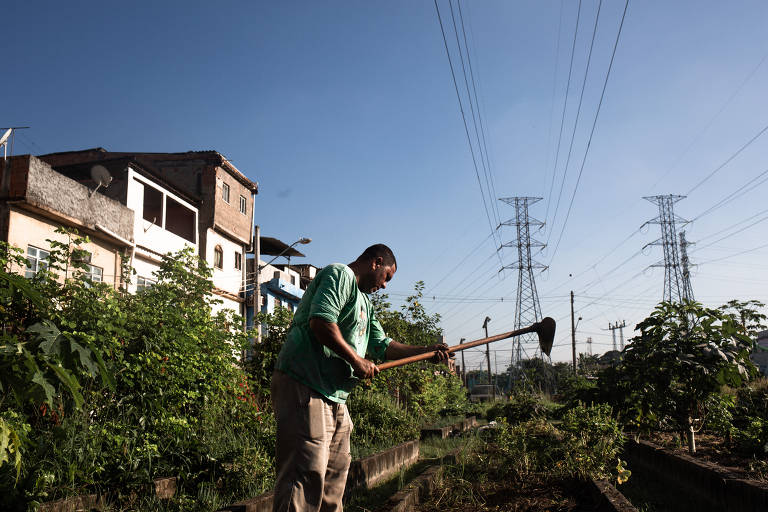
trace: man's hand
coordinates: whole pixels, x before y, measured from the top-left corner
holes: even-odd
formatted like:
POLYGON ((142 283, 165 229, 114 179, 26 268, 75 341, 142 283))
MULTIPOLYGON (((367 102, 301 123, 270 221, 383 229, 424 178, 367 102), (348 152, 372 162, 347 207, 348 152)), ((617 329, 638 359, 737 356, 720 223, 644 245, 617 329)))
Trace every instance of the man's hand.
POLYGON ((446 361, 452 356, 448 351, 449 348, 447 344, 434 344, 436 345, 427 346, 425 352, 437 352, 434 356, 430 361, 434 363, 441 363, 446 361))
POLYGON ((375 375, 379 373, 379 368, 371 361, 364 358, 358 356, 352 363, 351 362, 355 376, 361 379, 372 379, 375 375))

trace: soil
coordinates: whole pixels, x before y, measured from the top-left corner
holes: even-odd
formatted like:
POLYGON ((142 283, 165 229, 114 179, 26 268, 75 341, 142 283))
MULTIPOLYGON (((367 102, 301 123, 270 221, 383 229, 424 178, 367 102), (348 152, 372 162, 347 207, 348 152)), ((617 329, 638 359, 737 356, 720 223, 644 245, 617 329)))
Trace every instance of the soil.
MULTIPOLYGON (((696 452, 693 456, 697 459, 717 464, 728 470, 745 478, 768 481, 768 473, 763 469, 752 469, 756 459, 745 457, 731 451, 722 437, 706 433, 697 433, 696 438, 696 452)), ((689 455, 686 443, 681 445, 679 435, 671 433, 657 433, 647 440, 672 451, 678 454, 689 455)))
POLYGON ((419 512, 444 512, 463 511, 490 512, 582 512, 597 510, 586 483, 573 480, 548 481, 531 475, 525 482, 513 483, 496 478, 487 480, 482 478, 474 482, 452 478, 445 481, 432 495, 428 501, 418 506, 415 510, 419 512))

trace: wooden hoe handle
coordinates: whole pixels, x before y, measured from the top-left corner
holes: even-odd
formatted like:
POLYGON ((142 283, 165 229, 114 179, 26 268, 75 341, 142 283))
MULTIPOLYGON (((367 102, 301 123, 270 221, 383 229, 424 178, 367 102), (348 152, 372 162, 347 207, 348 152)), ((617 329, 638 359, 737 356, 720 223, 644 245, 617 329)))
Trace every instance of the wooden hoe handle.
MULTIPOLYGON (((532 332, 537 332, 538 324, 534 325, 514 331, 507 332, 489 337, 476 340, 462 344, 452 346, 448 348, 447 352, 451 353, 509 338, 532 332)), ((377 366, 380 371, 409 364, 415 362, 432 359, 439 351, 434 351, 386 362, 377 366)))

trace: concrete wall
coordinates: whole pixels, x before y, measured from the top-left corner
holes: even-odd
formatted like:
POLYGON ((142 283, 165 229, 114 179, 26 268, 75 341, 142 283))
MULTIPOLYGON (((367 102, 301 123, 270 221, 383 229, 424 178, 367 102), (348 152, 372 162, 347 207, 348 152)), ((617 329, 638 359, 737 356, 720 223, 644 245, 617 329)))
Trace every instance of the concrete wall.
POLYGON ((205 259, 213 269, 213 282, 215 287, 235 295, 239 294, 241 290, 243 282, 243 269, 235 269, 235 254, 240 252, 241 256, 242 267, 246 265, 246 256, 242 244, 236 242, 212 229, 208 229, 206 235, 206 254, 205 259), (219 269, 214 267, 214 256, 214 250, 216 246, 220 246, 223 252, 223 267, 219 269))
POLYGON ((98 193, 92 194, 90 189, 58 173, 47 164, 33 156, 24 155, 12 158, 9 195, 12 199, 17 198, 23 200, 31 206, 52 213, 73 224, 97 231, 96 224, 103 226, 126 240, 133 240, 133 212, 120 203, 98 193))
MULTIPOLYGON (((197 215, 197 208, 179 197, 158 185, 145 180, 135 171, 129 169, 129 175, 127 201, 127 206, 136 212, 132 228, 134 241, 137 245, 142 246, 160 254, 179 251, 185 247, 192 247, 197 253, 197 243, 189 241, 165 229, 165 207, 161 217, 154 222, 148 221, 143 218, 143 210, 145 190, 151 188, 176 201, 191 210, 197 215)), ((195 234, 198 228, 195 226, 195 234)))
POLYGON ((214 226, 245 244, 250 244, 251 236, 253 208, 253 201, 251 192, 232 175, 220 167, 215 167, 214 226), (223 184, 229 185, 229 203, 223 200, 223 184), (240 196, 245 197, 246 205, 246 214, 240 212, 240 196))
POLYGON ((702 461, 686 455, 677 454, 648 442, 640 441, 639 443, 629 442, 625 445, 625 456, 632 474, 631 478, 636 479, 644 485, 646 481, 662 490, 670 505, 677 506, 679 510, 696 510, 700 512, 765 512, 768 508, 768 484, 753 480, 748 480, 716 464, 702 461))

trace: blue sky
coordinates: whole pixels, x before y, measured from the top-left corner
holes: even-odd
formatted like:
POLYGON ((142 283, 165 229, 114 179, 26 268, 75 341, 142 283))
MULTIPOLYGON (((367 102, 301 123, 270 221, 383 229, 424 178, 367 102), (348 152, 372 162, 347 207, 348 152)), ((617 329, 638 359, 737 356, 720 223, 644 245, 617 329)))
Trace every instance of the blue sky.
MULTIPOLYGON (((694 296, 714 306, 733 298, 768 300, 765 266, 767 225, 764 199, 768 186, 759 179, 738 191, 768 168, 768 133, 758 138, 709 179, 697 185, 768 125, 768 42, 765 38, 768 4, 758 1, 630 2, 579 188, 575 188, 625 2, 603 0, 568 170, 562 180, 599 1, 583 0, 564 117, 563 108, 578 1, 462 1, 462 6, 494 188, 489 194, 478 185, 433 1, 394 2, 13 2, 4 9, 6 53, 0 124, 31 126, 16 137, 14 152, 38 154, 100 146, 115 151, 156 151, 219 150, 260 186, 255 212, 263 234, 289 241, 309 235, 306 261, 321 266, 334 261, 349 262, 370 243, 385 242, 394 248, 401 266, 388 290, 396 307, 419 279, 426 281, 428 311, 441 314, 449 344, 482 336, 482 319, 490 315, 492 333, 512 329, 517 272, 499 268, 516 262, 513 250, 496 251, 499 242, 515 238, 510 228, 492 236, 490 226, 515 214, 502 203, 485 211, 482 197, 539 196, 530 213, 547 224, 534 237, 550 245, 534 258, 550 267, 536 276, 543 313, 560 321, 552 360, 570 359, 568 291, 576 294, 579 351, 586 351, 585 337, 592 337, 595 354, 611 348, 609 322, 627 320, 626 337, 662 296, 663 269, 645 269, 662 259, 661 247, 641 248, 659 237, 658 226, 639 227, 659 213, 642 195, 689 194, 675 206, 678 216, 697 220, 685 227, 691 246, 694 296), (553 175, 561 118, 564 122, 557 172, 553 175), (734 201, 697 218, 734 191, 734 201), (571 197, 574 203, 563 228, 571 197)), ((447 0, 438 1, 468 119, 470 115, 447 0)), ((509 358, 510 344, 493 345, 500 368, 509 358)), ((481 364, 482 352, 467 353, 469 367, 481 364)))

